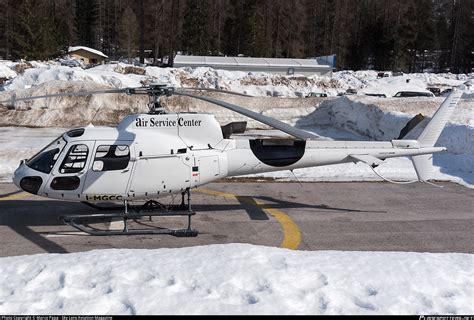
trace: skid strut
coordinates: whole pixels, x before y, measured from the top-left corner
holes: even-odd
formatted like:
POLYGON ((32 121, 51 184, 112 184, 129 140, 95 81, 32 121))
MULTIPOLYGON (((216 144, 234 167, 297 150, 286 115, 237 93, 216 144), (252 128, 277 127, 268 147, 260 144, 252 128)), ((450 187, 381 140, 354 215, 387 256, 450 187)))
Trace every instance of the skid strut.
POLYGON ((74 215, 64 216, 59 217, 63 222, 73 227, 90 235, 98 236, 121 235, 134 235, 167 234, 179 237, 194 237, 198 235, 198 231, 191 228, 191 217, 196 214, 191 208, 191 203, 190 188, 182 193, 182 202, 178 205, 166 205, 154 200, 150 200, 140 206, 130 206, 127 200, 124 201, 124 213, 108 214, 74 215), (183 229, 153 228, 145 229, 129 229, 128 220, 136 220, 145 217, 149 217, 151 222, 151 217, 166 217, 168 216, 187 216, 187 227, 183 229), (123 230, 105 230, 92 227, 88 223, 111 221, 115 219, 122 219, 124 226, 123 230), (187 205, 184 200, 187 193, 187 205))

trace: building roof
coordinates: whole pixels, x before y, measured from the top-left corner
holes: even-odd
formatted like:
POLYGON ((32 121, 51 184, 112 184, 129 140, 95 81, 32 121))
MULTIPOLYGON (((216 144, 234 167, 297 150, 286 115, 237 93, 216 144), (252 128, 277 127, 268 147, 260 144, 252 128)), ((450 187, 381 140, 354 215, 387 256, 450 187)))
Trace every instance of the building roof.
POLYGON ((278 67, 319 68, 324 68, 331 69, 331 66, 318 64, 317 59, 296 59, 274 58, 263 58, 241 57, 232 57, 210 56, 199 56, 177 55, 174 60, 174 63, 178 65, 182 64, 200 66, 206 65, 211 66, 255 66, 278 67))
POLYGON ((68 53, 74 52, 80 50, 84 50, 92 53, 105 58, 108 58, 108 56, 107 56, 101 52, 101 51, 84 46, 72 46, 68 48, 68 53))

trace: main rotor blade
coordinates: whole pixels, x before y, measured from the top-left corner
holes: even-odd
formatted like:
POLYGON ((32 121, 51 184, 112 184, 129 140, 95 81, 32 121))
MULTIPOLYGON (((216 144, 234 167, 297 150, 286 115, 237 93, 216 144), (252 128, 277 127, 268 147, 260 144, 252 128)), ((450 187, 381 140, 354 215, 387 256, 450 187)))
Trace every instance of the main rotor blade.
POLYGON ((197 96, 181 92, 176 92, 175 90, 174 94, 185 96, 198 99, 218 105, 263 123, 269 126, 282 131, 299 139, 306 140, 312 140, 320 138, 319 136, 303 130, 296 128, 278 120, 269 117, 249 110, 239 106, 215 99, 207 97, 197 96))
POLYGON ((126 93, 129 88, 124 88, 126 89, 114 89, 104 90, 90 91, 72 92, 68 92, 53 94, 43 95, 39 96, 35 96, 20 98, 16 98, 8 100, 0 101, 0 104, 7 103, 13 103, 19 101, 31 100, 47 98, 54 97, 77 96, 85 96, 95 94, 117 93, 126 93))
POLYGON ((176 91, 205 91, 216 92, 234 95, 248 97, 252 97, 252 96, 236 92, 232 91, 224 90, 220 89, 206 88, 185 87, 181 88, 176 88, 176 91))

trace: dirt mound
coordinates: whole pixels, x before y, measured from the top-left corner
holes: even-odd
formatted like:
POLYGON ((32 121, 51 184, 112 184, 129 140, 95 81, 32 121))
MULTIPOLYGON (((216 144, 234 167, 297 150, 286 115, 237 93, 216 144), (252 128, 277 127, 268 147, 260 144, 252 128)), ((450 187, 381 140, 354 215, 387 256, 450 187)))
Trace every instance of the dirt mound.
POLYGON ((12 69, 18 74, 22 74, 28 69, 33 68, 33 65, 29 62, 21 62, 23 63, 19 63, 15 65, 14 65, 12 69))
MULTIPOLYGON (((143 95, 107 94, 98 94, 87 96, 63 97, 22 101, 0 105, 0 126, 59 127, 83 126, 91 123, 95 125, 116 125, 122 118, 128 114, 148 111, 148 97, 143 95)), ((312 126, 333 121, 348 109, 357 109, 356 115, 369 108, 376 108, 382 112, 398 112, 410 115, 421 113, 426 116, 431 116, 444 98, 397 98, 385 99, 373 97, 361 96, 318 98, 319 97, 304 98, 244 97, 215 93, 205 95, 247 108, 254 111, 285 122, 291 125, 312 126)), ((170 112, 193 112, 214 114, 217 120, 223 125, 235 121, 248 121, 248 129, 269 129, 265 125, 219 106, 208 103, 204 101, 182 96, 173 96, 161 98, 163 106, 170 112)), ((100 90, 111 88, 91 82, 79 82, 51 81, 29 89, 12 91, 0 92, 0 101, 8 99, 51 94, 61 92, 74 92, 100 90)), ((474 109, 470 100, 461 100, 452 121, 459 122, 474 109)))
POLYGON ((146 74, 146 70, 144 68, 133 66, 127 66, 117 65, 117 67, 113 70, 116 72, 123 74, 131 74, 144 75, 146 74))
MULTIPOLYGON (((0 126, 54 127, 70 127, 83 126, 90 123, 98 125, 114 125, 122 119, 127 114, 147 111, 147 104, 148 100, 146 96, 128 96, 124 94, 98 94, 88 96, 54 97, 43 99, 29 100, 0 105, 0 126)), ((15 98, 46 95, 55 93, 66 92, 92 91, 111 88, 88 82, 50 81, 30 89, 0 93, 0 101, 15 98)))

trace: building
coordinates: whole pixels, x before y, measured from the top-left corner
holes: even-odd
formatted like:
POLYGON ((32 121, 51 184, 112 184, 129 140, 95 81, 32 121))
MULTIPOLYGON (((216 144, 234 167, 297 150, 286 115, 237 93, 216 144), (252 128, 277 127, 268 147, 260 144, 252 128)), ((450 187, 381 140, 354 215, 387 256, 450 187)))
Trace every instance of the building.
POLYGON ((312 75, 332 76, 333 67, 331 65, 319 64, 317 59, 296 59, 274 58, 231 57, 213 56, 198 56, 176 55, 173 66, 177 68, 180 67, 211 67, 215 69, 220 69, 232 71, 255 72, 262 72, 274 74, 293 75, 293 74, 312 75))
POLYGON ((103 64, 105 60, 105 59, 109 57, 107 56, 100 51, 98 50, 83 46, 76 46, 72 47, 69 47, 68 54, 75 59, 82 61, 85 65, 90 65, 103 64))

